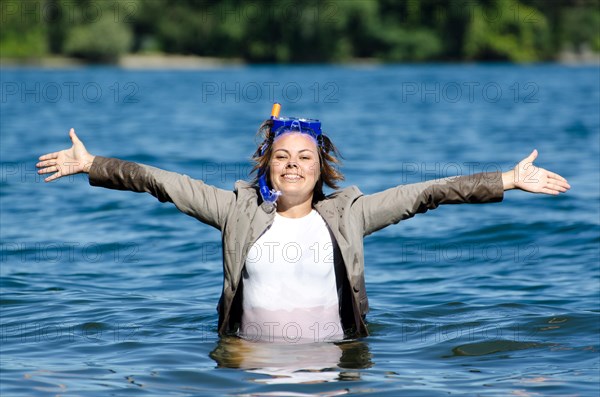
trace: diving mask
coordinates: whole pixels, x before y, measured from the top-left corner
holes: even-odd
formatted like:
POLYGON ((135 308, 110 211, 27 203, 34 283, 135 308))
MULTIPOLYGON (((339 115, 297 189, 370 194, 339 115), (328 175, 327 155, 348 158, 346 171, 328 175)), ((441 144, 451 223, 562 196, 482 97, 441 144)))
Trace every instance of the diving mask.
MULTIPOLYGON (((318 146, 321 145, 322 140, 321 121, 314 119, 288 117, 279 117, 281 106, 279 103, 274 103, 271 114, 271 119, 273 123, 271 130, 273 133, 273 140, 285 133, 296 132, 303 133, 309 135, 316 140, 318 146)), ((259 188, 261 196, 265 202, 275 205, 277 199, 282 193, 274 189, 269 189, 264 170, 259 176, 259 188)), ((268 146, 264 145, 261 150, 262 155, 268 146)))

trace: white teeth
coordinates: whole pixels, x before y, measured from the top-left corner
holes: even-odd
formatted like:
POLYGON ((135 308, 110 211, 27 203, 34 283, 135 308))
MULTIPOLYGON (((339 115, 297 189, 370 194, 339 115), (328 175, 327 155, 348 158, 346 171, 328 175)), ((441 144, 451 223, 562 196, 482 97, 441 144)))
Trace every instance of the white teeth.
POLYGON ((299 175, 293 174, 286 174, 282 176, 284 179, 295 180, 299 180, 301 177, 299 175))

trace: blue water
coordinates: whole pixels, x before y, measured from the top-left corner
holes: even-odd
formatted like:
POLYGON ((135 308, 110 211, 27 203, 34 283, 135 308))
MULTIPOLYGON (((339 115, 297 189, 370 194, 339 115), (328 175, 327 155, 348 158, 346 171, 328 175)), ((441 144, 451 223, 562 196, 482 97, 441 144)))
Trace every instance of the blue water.
POLYGON ((600 73, 597 67, 482 65, 416 66, 374 66, 238 67, 193 71, 134 71, 103 67, 66 70, 8 69, 1 70, 1 255, 0 392, 1 396, 95 395, 313 395, 434 396, 451 394, 493 396, 599 395, 600 270, 600 73), (84 174, 46 185, 34 171, 38 155, 68 147, 68 129, 73 126, 91 153, 141 162, 185 173, 219 187, 231 188, 236 179, 246 179, 258 124, 268 116, 273 99, 283 103, 283 114, 319 118, 344 156, 345 185, 356 184, 367 194, 396 185, 445 176, 509 168, 536 148, 541 152, 536 164, 566 176, 573 189, 557 198, 509 191, 501 204, 446 206, 366 237, 366 281, 372 309, 368 317, 371 336, 350 343, 268 346, 216 336, 216 307, 222 282, 219 233, 149 196, 90 187, 84 174))

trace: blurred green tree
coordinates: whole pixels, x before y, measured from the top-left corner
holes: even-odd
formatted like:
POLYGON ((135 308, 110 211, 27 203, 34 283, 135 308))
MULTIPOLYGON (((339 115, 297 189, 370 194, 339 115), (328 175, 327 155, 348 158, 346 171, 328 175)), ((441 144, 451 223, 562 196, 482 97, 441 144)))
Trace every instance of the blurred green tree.
POLYGON ((29 1, 26 0, 20 3, 14 2, 1 2, 0 7, 0 57, 25 58, 30 58, 39 57, 47 54, 48 48, 46 39, 47 31, 42 12, 39 2, 29 1))
POLYGON ((3 57, 39 57, 48 54, 61 54, 79 57, 92 62, 115 62, 123 53, 145 53, 188 54, 228 58, 241 58, 249 62, 276 63, 343 62, 358 58, 377 59, 388 62, 466 60, 504 60, 518 62, 553 60, 565 47, 600 52, 600 0, 426 0, 249 0, 3 0, 1 4, 0 52, 3 57))
POLYGON ((466 59, 493 59, 508 60, 518 62, 529 62, 544 59, 549 52, 550 44, 550 31, 545 16, 533 8, 522 4, 515 0, 498 0, 488 4, 482 3, 473 7, 471 18, 465 36, 463 53, 466 59))

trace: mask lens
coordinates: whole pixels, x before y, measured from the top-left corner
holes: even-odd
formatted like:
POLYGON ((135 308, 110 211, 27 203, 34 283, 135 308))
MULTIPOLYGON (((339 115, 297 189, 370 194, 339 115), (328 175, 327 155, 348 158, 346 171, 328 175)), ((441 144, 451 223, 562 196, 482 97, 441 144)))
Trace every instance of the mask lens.
POLYGON ((286 118, 273 118, 273 124, 272 128, 275 137, 287 132, 298 132, 307 134, 311 135, 315 140, 320 134, 321 136, 320 123, 318 120, 308 119, 286 118))

